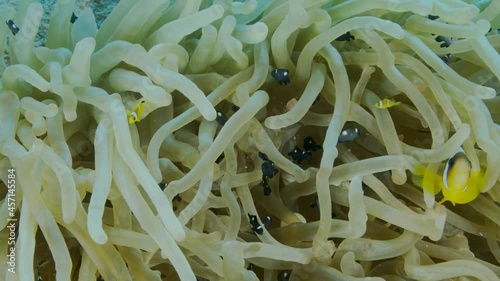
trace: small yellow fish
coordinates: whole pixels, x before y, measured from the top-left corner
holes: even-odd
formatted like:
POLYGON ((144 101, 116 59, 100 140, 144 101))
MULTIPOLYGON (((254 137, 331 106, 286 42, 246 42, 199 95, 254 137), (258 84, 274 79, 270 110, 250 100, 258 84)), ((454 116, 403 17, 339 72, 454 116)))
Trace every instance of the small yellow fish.
POLYGON ((378 101, 375 105, 376 108, 384 109, 399 105, 402 103, 397 101, 390 99, 385 98, 385 99, 378 101))
POLYGON ((422 166, 417 167, 416 175, 423 175, 423 180, 419 183, 416 182, 417 186, 421 184, 424 189, 431 193, 436 194, 440 191, 442 191, 443 199, 437 203, 441 204, 449 200, 453 205, 458 204, 465 204, 470 202, 478 197, 484 184, 484 175, 482 171, 472 171, 471 164, 461 147, 447 162, 442 177, 422 166))
POLYGON ((130 125, 140 121, 141 119, 143 109, 145 101, 140 101, 135 107, 133 112, 129 111, 131 110, 126 110, 126 111, 130 125))
POLYGON ((450 158, 447 163, 443 175, 443 183, 444 187, 442 191, 444 198, 438 203, 442 203, 449 200, 453 205, 458 204, 464 204, 472 201, 480 194, 483 178, 481 171, 472 171, 471 164, 462 148, 460 148, 455 155, 450 158))

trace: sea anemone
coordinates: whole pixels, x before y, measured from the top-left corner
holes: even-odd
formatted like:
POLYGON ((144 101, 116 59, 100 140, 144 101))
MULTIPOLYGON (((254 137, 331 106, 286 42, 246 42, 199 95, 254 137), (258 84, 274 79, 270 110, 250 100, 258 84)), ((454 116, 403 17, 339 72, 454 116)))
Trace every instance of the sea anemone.
POLYGON ((500 280, 500 167, 500 54, 500 0, 471 1, 449 0, 244 0, 120 0, 102 23, 104 11, 91 1, 57 0, 52 7, 29 0, 20 0, 14 5, 0 8, 0 54, 0 194, 1 280, 151 280, 500 280), (42 13, 51 9, 50 22, 42 13))

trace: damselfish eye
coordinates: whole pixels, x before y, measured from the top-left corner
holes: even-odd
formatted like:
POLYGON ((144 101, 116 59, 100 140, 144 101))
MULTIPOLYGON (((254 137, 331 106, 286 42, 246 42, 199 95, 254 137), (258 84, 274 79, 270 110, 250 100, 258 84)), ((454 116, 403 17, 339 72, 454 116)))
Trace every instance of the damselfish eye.
POLYGON ((248 214, 248 215, 250 222, 251 227, 253 231, 260 235, 263 234, 263 226, 261 225, 260 224, 257 219, 257 216, 255 215, 248 214))
POLYGON ((272 71, 271 72, 271 76, 281 85, 286 85, 290 84, 289 71, 286 69, 276 69, 272 71))
POLYGON ((259 152, 259 158, 260 158, 265 161, 261 164, 261 169, 263 176, 264 177, 271 178, 273 177, 279 172, 275 165, 273 161, 269 160, 269 159, 266 154, 259 152))

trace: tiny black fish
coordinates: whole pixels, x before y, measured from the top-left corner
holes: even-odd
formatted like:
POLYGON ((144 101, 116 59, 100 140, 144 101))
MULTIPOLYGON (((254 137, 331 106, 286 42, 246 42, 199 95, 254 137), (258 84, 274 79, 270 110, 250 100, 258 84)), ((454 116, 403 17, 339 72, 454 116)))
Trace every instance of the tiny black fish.
POLYGON ((275 69, 271 71, 271 76, 281 85, 286 85, 290 84, 289 70, 285 69, 275 69))
POLYGON ((290 155, 294 161, 295 161, 299 164, 304 160, 310 160, 312 155, 311 152, 301 150, 297 145, 292 151, 288 153, 289 157, 290 155))
POLYGON ((75 23, 75 22, 78 18, 75 14, 73 11, 70 21, 72 24, 75 23))
POLYGON ((227 121, 228 120, 227 116, 223 113, 219 111, 217 111, 216 121, 223 126, 227 121))
POLYGON ((278 169, 276 169, 274 162, 270 161, 272 160, 267 160, 262 163, 261 168, 263 175, 264 176, 270 178, 274 177, 278 172, 278 169))
POLYGON ((263 190, 265 196, 269 196, 272 192, 272 190, 269 185, 267 181, 266 177, 263 176, 262 180, 263 190))
POLYGON ((258 155, 259 158, 265 161, 269 160, 268 156, 265 154, 261 152, 259 152, 258 155))
POLYGON ((260 235, 263 234, 263 228, 259 223, 257 219, 257 216, 255 215, 248 214, 248 215, 250 222, 251 227, 253 231, 260 235))
POLYGON ((252 215, 248 213, 249 221, 250 219, 250 224, 253 225, 258 224, 257 216, 256 215, 252 215))
POLYGON ((439 16, 435 15, 428 15, 428 19, 433 20, 435 20, 439 18, 439 16))
POLYGON ((19 32, 20 28, 16 25, 15 24, 12 19, 8 19, 7 21, 6 19, 6 23, 9 28, 14 36, 19 32))
POLYGON ((355 38, 350 32, 346 32, 346 33, 336 38, 335 41, 347 41, 354 40, 355 38))
POLYGON ((338 139, 338 143, 351 142, 355 140, 360 134, 360 132, 358 128, 348 128, 344 130, 343 130, 340 135, 338 139))
POLYGON ((274 162, 270 161, 272 160, 267 160, 262 163, 261 168, 263 175, 264 176, 270 178, 274 177, 278 172, 278 169, 276 169, 274 162))
POLYGON ((321 149, 321 146, 316 144, 313 138, 309 136, 304 139, 304 144, 303 146, 305 151, 315 151, 321 149))
POLYGON ((249 270, 253 270, 255 266, 253 265, 255 264, 250 263, 249 264, 246 269, 249 270))
POLYGON ((263 221, 263 225, 266 227, 268 227, 272 220, 273 219, 269 216, 266 216, 263 221))

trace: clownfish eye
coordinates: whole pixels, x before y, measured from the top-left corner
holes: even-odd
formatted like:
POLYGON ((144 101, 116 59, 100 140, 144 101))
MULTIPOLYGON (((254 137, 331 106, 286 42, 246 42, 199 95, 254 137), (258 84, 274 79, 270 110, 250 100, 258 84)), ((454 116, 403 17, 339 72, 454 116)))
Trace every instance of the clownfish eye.
POLYGON ((273 69, 275 70, 271 71, 271 76, 281 85, 286 85, 290 84, 289 71, 286 69, 273 69))

